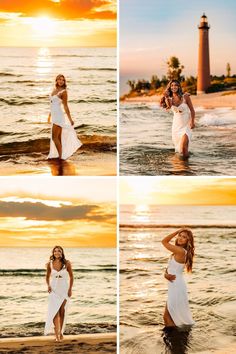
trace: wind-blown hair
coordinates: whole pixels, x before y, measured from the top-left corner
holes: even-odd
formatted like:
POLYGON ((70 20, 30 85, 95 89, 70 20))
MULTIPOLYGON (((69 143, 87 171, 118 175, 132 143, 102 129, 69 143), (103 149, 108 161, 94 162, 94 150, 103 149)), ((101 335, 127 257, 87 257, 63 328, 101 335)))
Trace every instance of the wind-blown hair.
POLYGON ((67 86, 66 81, 66 79, 64 75, 62 74, 60 74, 56 76, 55 83, 56 88, 58 88, 58 85, 57 80, 61 78, 61 76, 64 80, 64 84, 63 87, 65 90, 67 86))
MULTIPOLYGON (((193 261, 194 253, 195 255, 194 239, 192 231, 186 228, 186 229, 181 230, 179 234, 183 233, 184 231, 187 235, 187 240, 188 238, 186 245, 183 246, 183 248, 187 251, 185 259, 185 264, 187 272, 192 272, 193 261)), ((179 246, 178 243, 178 239, 176 239, 175 244, 179 246)))
MULTIPOLYGON (((181 99, 183 95, 183 93, 180 82, 177 80, 174 79, 168 82, 165 92, 166 93, 168 97, 173 97, 173 92, 171 91, 171 87, 172 83, 176 83, 177 84, 179 88, 178 89, 177 94, 181 99)), ((165 95, 164 95, 161 97, 160 104, 161 107, 166 109, 170 107, 167 106, 166 99, 165 95)))
POLYGON ((52 253, 50 257, 50 261, 54 261, 56 259, 54 255, 54 252, 57 247, 60 251, 61 249, 62 255, 60 259, 60 262, 61 260, 63 266, 66 265, 67 261, 65 257, 63 248, 60 246, 56 246, 52 249, 52 253))

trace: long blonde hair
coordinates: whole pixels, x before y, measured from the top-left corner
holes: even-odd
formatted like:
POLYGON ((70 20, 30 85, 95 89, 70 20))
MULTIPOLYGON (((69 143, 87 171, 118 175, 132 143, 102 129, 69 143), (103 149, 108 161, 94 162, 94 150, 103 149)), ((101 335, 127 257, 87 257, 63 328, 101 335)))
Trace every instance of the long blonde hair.
MULTIPOLYGON (((187 233, 187 235, 188 239, 186 244, 183 248, 187 251, 186 254, 185 260, 185 264, 187 272, 192 272, 193 263, 193 259, 195 252, 194 241, 194 237, 192 231, 186 228, 187 229, 182 229, 179 234, 180 234, 183 232, 187 233)), ((178 245, 178 239, 176 239, 175 244, 178 245)))

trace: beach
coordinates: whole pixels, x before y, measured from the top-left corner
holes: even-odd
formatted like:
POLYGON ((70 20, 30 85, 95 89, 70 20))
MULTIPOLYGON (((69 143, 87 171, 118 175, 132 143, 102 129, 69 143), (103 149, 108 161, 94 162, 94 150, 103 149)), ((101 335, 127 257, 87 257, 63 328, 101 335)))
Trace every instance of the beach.
MULTIPOLYGON (((236 109, 236 92, 235 90, 233 91, 228 91, 212 93, 207 94, 195 95, 191 95, 191 99, 193 103, 194 106, 200 106, 209 109, 225 107, 236 109)), ((123 101, 121 102, 127 102, 132 103, 130 102, 139 103, 159 103, 160 99, 161 96, 155 95, 150 96, 146 95, 148 96, 143 96, 131 98, 127 98, 123 101)))
POLYGON ((236 129, 236 94, 222 96, 223 92, 197 96, 191 96, 196 114, 195 119, 195 127, 192 131, 189 147, 190 155, 189 159, 184 160, 179 158, 178 154, 175 154, 174 147, 172 140, 172 127, 173 113, 160 109, 158 96, 151 96, 131 98, 121 102, 120 107, 120 175, 178 175, 188 176, 211 175, 227 175, 231 176, 235 175, 235 171, 236 159, 235 155, 236 143, 234 138, 236 129))
POLYGON ((122 226, 120 230, 120 312, 121 354, 128 354, 171 353, 186 354, 199 353, 203 354, 218 353, 233 353, 235 346, 235 331, 234 324, 236 304, 234 274, 236 225, 235 220, 236 206, 173 206, 153 205, 145 210, 137 210, 133 205, 122 205, 120 218, 122 226), (195 254, 193 272, 184 275, 187 285, 190 308, 195 324, 190 331, 164 331, 163 313, 167 297, 167 281, 163 276, 170 254, 161 244, 162 238, 176 230, 176 225, 188 226, 192 228, 195 240, 195 254), (173 352, 168 350, 171 343, 173 352), (149 228, 149 224, 154 226, 149 228))
POLYGON ((1 60, 0 82, 1 89, 0 108, 1 112, 0 119, 1 124, 0 135, 0 175, 81 175, 85 176, 97 175, 101 176, 110 175, 116 175, 116 50, 111 48, 18 48, 0 48, 1 60), (67 79, 68 104, 74 123, 74 127, 78 137, 83 144, 81 148, 75 152, 71 158, 59 165, 55 160, 52 164, 47 161, 51 131, 51 125, 47 123, 50 106, 49 96, 54 86, 55 77, 59 73, 63 73, 67 79))
MULTIPOLYGON (((0 247, 0 273, 1 287, 0 292, 1 306, 0 313, 5 315, 0 317, 0 338, 25 337, 36 337, 43 336, 48 303, 48 297, 47 286, 45 280, 46 271, 45 266, 50 254, 50 250, 46 248, 23 247, 19 248, 15 247, 0 247)), ((69 306, 68 315, 64 336, 82 334, 111 333, 116 331, 116 249, 112 248, 65 248, 66 255, 70 260, 73 266, 74 282, 72 295, 69 306)))
POLYGON ((44 337, 12 338, 0 339, 0 347, 1 353, 24 353, 28 354, 53 353, 62 354, 67 352, 75 354, 79 353, 84 354, 90 353, 91 354, 97 353, 101 354, 110 353, 116 353, 116 333, 100 333, 96 334, 71 335, 65 336, 63 341, 59 343, 55 343, 53 336, 44 337))

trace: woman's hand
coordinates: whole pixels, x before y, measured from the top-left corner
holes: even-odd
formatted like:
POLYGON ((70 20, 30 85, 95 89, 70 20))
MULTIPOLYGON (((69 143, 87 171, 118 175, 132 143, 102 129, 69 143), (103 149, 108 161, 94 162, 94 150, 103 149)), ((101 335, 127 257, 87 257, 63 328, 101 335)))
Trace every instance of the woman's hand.
POLYGON ((49 114, 47 121, 47 123, 50 123, 51 121, 51 114, 49 114))
POLYGON ((68 297, 71 297, 72 295, 72 289, 69 288, 68 293, 68 297))
POLYGON ((193 120, 191 120, 190 123, 190 128, 193 129, 195 128, 195 124, 193 120))
POLYGON ((176 276, 168 273, 166 271, 164 275, 164 276, 168 281, 173 282, 176 278, 176 276))
POLYGON ((48 293, 51 293, 52 291, 52 289, 50 285, 48 287, 48 293))
POLYGON ((74 121, 72 120, 70 121, 72 126, 74 125, 74 121))

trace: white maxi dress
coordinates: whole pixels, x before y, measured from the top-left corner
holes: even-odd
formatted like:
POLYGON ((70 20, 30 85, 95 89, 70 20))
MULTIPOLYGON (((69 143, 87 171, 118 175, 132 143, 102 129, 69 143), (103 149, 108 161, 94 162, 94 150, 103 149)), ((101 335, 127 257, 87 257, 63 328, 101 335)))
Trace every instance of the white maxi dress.
POLYGON ((187 288, 183 274, 184 267, 185 265, 180 263, 176 261, 172 255, 169 260, 168 267, 168 273, 176 276, 176 279, 172 282, 168 281, 168 293, 167 308, 170 315, 173 321, 177 327, 190 326, 194 324, 190 310, 188 300, 187 288))
POLYGON ((192 137, 192 132, 190 127, 191 117, 190 110, 187 104, 185 99, 185 95, 183 95, 183 102, 178 106, 176 106, 172 104, 171 109, 174 115, 173 117, 172 130, 172 140, 175 147, 175 152, 180 153, 180 145, 182 137, 186 134, 188 137, 189 143, 189 145, 192 137))
POLYGON ((65 266, 59 271, 55 270, 51 260, 50 265, 51 269, 50 284, 52 290, 48 297, 48 306, 47 317, 45 325, 44 334, 46 335, 50 334, 54 334, 54 325, 53 320, 58 311, 65 300, 66 300, 65 307, 65 312, 63 325, 61 331, 63 335, 66 323, 68 307, 70 298, 68 296, 69 283, 68 282, 68 274, 67 270, 65 266))
MULTIPOLYGON (((62 102, 61 95, 64 90, 61 90, 58 94, 50 95, 50 100, 51 122, 51 129, 54 124, 62 128, 61 138, 62 148, 62 159, 65 160, 69 158, 77 149, 81 147, 82 143, 78 138, 75 129, 65 117, 64 113, 62 109, 62 102)), ((54 158, 58 158, 59 156, 57 149, 52 139, 52 131, 51 131, 50 148, 48 159, 54 158)))

